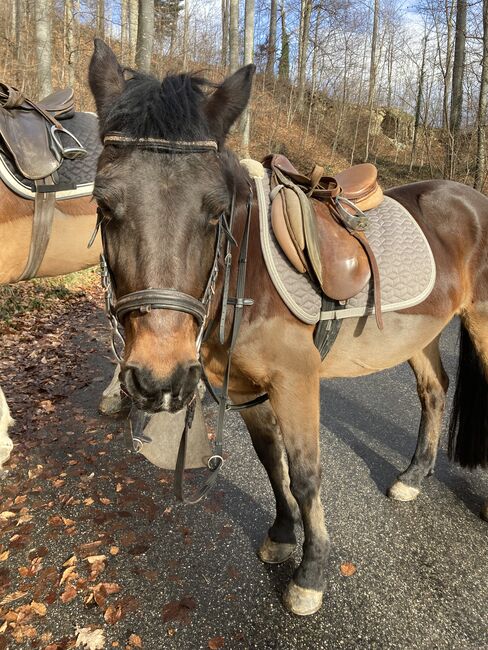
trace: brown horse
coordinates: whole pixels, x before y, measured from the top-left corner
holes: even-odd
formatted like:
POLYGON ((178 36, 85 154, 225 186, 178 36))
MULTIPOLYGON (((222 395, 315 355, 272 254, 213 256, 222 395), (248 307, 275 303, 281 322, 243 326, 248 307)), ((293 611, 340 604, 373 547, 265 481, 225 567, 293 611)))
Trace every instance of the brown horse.
MULTIPOLYGON (((462 318, 460 369, 451 439, 454 457, 466 466, 488 465, 488 258, 488 199, 472 189, 449 181, 431 181, 393 189, 389 193, 416 217, 431 245, 437 265, 437 281, 429 298, 414 308, 384 315, 384 331, 379 331, 373 318, 346 319, 328 357, 322 362, 313 341, 313 328, 298 321, 287 309, 271 283, 261 254, 256 204, 252 205, 246 293, 255 303, 246 308, 234 352, 230 384, 231 398, 238 403, 268 392, 270 401, 242 412, 257 453, 266 469, 276 498, 276 518, 258 553, 263 562, 276 563, 287 559, 296 545, 295 524, 301 520, 304 528, 303 558, 283 596, 288 610, 306 616, 321 606, 329 544, 320 497, 319 430, 319 383, 321 378, 355 377, 383 370, 408 360, 415 372, 422 409, 418 445, 410 466, 390 489, 390 496, 401 500, 416 498, 422 479, 432 471, 438 446, 448 380, 441 363, 438 344, 441 332, 456 313, 462 318)), ((121 69, 113 52, 101 41, 96 41, 88 78, 100 115, 101 137, 105 144, 99 163, 94 192, 102 213, 106 252, 118 297, 152 287, 177 290, 190 301, 202 298, 211 270, 220 215, 234 211, 234 238, 241 243, 246 221, 250 179, 225 144, 226 133, 248 103, 254 68, 247 65, 215 87, 200 79, 182 74, 159 81, 150 76, 121 69)), ((232 317, 227 318, 224 345, 219 342, 218 327, 209 326, 199 358, 196 342, 198 327, 193 315, 167 308, 129 311, 122 318, 127 339, 120 379, 136 404, 148 411, 177 411, 190 402, 200 375, 200 361, 212 383, 221 386, 226 365, 232 317)), ((220 272, 208 322, 217 324, 223 285, 220 272)), ((236 296, 237 269, 233 265, 229 295, 236 296)))

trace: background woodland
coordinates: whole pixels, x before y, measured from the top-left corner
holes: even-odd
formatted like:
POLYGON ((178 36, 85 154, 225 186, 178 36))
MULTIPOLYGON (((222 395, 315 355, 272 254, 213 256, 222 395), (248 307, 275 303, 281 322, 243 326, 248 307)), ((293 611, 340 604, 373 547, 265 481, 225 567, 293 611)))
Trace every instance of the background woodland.
POLYGON ((217 82, 244 63, 255 61, 257 73, 250 110, 232 133, 232 144, 241 154, 259 158, 270 151, 285 153, 305 172, 317 161, 333 172, 363 160, 377 163, 384 186, 425 178, 445 176, 487 190, 486 121, 488 94, 488 0, 469 3, 465 0, 422 0, 408 8, 399 0, 137 0, 2 0, 0 7, 0 79, 19 88, 33 98, 47 95, 52 88, 69 85, 75 87, 77 110, 94 110, 86 79, 93 38, 97 34, 109 43, 124 65, 150 71, 159 76, 183 70, 196 71, 217 82))

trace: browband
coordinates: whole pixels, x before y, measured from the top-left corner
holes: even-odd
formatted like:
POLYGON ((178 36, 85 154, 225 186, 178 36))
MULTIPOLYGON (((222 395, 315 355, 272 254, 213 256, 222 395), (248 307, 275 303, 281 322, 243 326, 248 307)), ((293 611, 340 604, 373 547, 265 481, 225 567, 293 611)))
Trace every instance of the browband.
POLYGON ((126 145, 141 148, 145 148, 176 153, 184 153, 186 152, 197 153, 209 151, 218 151, 218 145, 215 140, 201 141, 190 141, 168 140, 157 138, 135 138, 118 133, 113 132, 105 135, 103 139, 103 144, 126 145))

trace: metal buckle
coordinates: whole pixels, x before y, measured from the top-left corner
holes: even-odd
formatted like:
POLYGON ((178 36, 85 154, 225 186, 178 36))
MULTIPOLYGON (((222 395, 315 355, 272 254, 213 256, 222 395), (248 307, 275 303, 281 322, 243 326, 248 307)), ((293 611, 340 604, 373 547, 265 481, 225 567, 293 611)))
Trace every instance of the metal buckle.
POLYGON ((217 454, 214 454, 209 458, 207 462, 207 466, 210 471, 215 471, 223 465, 224 460, 222 456, 217 454), (212 462, 215 458, 218 462, 214 465, 212 462))
POLYGON ((76 137, 68 130, 63 127, 59 127, 55 125, 52 125, 51 130, 51 134, 58 152, 62 158, 73 160, 87 156, 87 151, 76 137), (58 136, 57 132, 63 133, 72 139, 78 146, 65 147, 58 136))

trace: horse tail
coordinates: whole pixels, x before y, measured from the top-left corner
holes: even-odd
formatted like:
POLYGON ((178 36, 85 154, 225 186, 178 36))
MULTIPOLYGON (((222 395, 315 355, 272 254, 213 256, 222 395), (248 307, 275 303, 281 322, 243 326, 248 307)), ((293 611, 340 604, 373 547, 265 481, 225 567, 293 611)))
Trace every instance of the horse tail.
POLYGON ((455 392, 449 427, 448 452, 450 459, 466 468, 488 467, 488 323, 481 320, 463 317, 461 322, 459 359, 455 392))

